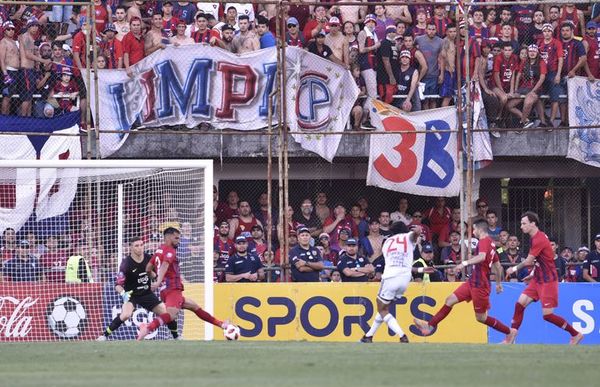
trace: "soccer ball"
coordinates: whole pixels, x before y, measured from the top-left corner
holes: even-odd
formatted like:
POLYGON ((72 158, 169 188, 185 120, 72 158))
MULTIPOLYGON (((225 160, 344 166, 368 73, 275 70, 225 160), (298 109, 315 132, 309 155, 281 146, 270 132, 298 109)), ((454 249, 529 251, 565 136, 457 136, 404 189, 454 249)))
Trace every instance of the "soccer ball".
POLYGON ((48 324, 51 331, 58 337, 65 339, 77 338, 82 332, 86 324, 87 316, 86 312, 82 304, 75 298, 68 296, 64 296, 56 299, 48 306, 48 324))
POLYGON ((228 340, 238 340, 240 336, 240 328, 232 324, 230 324, 225 327, 223 331, 224 333, 224 337, 228 340))

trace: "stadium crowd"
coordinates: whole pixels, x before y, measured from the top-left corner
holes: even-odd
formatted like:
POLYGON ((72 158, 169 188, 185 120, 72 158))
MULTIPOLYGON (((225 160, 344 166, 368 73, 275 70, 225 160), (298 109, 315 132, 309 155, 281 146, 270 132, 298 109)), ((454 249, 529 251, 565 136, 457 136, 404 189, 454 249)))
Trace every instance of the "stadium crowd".
MULTIPOLYGON (((462 249, 475 247, 476 243, 466 232, 461 236, 461 208, 449 208, 444 197, 436 198, 434 207, 421 209, 413 209, 406 197, 401 197, 396 208, 370 215, 366 197, 349 206, 341 202, 330 205, 325 192, 318 192, 315 197, 302 200, 297 211, 290 207, 287 213, 292 220, 288 225, 290 250, 288 256, 282 258, 278 241, 283 239, 284 226, 278 225, 276 216, 272 216, 274 256, 269 252, 265 227, 268 223, 266 194, 261 194, 254 209, 249 201, 241 200, 235 191, 228 192, 226 201, 220 202, 215 188, 214 214, 215 224, 214 249, 214 267, 222 270, 215 271, 215 281, 221 282, 230 281, 227 275, 254 274, 265 267, 289 268, 282 277, 279 271, 273 272, 271 279, 289 281, 380 281, 384 266, 382 247, 385 238, 391 235, 390 227, 398 222, 407 233, 412 225, 420 225, 423 230, 414 253, 416 268, 442 266, 432 274, 418 273, 413 275, 413 280, 419 282, 463 281, 468 272, 456 272, 452 266, 460 262, 462 249)), ((600 234, 595 236, 593 249, 583 246, 576 251, 569 247, 560 248, 556 239, 551 237, 559 279, 566 282, 591 282, 599 280, 600 258, 600 234)), ((471 220, 485 219, 489 226, 488 233, 494 239, 500 262, 507 265, 518 264, 526 258, 520 248, 519 238, 503 229, 495 211, 490 209, 486 200, 481 197, 476 203, 477 214, 471 220)), ((529 281, 531 268, 525 268, 510 276, 509 281, 529 281)), ((252 282, 260 280, 259 276, 252 279, 237 277, 235 281, 252 282)))
MULTIPOLYGON (((99 69, 123 69, 133 76, 132 66, 147 56, 170 45, 207 44, 238 54, 273 46, 283 41, 289 46, 300 47, 350 69, 363 95, 379 98, 406 111, 429 109, 454 103, 458 83, 464 84, 467 65, 472 80, 479 84, 491 127, 532 127, 536 124, 549 129, 558 124, 567 125, 566 79, 580 74, 594 80, 600 78, 600 33, 597 25, 600 21, 600 5, 544 2, 537 5, 486 5, 483 0, 463 20, 456 20, 454 7, 438 4, 434 1, 408 1, 403 5, 392 4, 371 6, 358 0, 348 0, 356 5, 309 5, 298 0, 282 5, 255 3, 198 3, 175 1, 138 1, 94 0, 95 28, 89 28, 92 20, 84 7, 70 5, 68 0, 47 0, 48 5, 0 5, 0 55, 2 102, 2 114, 45 117, 79 109, 85 118, 86 92, 82 73, 94 59, 92 51, 86 52, 86 39, 96 40, 98 49, 95 66, 99 69), (278 10, 286 21, 284 37, 276 29, 278 10), (465 39, 469 48, 465 56, 465 39)), ((368 118, 359 98, 352 113, 353 128, 368 127, 368 118)))
MULTIPOLYGON (((473 247, 476 243, 466 233, 461 236, 460 209, 448 207, 444 197, 436 198, 433 207, 420 209, 405 197, 400 197, 397 207, 370 213, 368 198, 363 197, 350 205, 341 202, 329 203, 326 192, 319 192, 312 198, 305 198, 296 206, 288 208, 289 255, 282 255, 281 243, 285 230, 274 210, 271 222, 271 249, 267 240, 268 210, 267 194, 261 194, 255 203, 240 198, 236 191, 228 192, 224 201, 219 201, 215 186, 213 252, 214 282, 299 281, 379 281, 384 268, 382 246, 393 224, 401 224, 400 230, 408 231, 412 225, 420 225, 423 230, 414 253, 416 267, 437 267, 433 274, 415 273, 413 281, 464 281, 469 272, 455 272, 452 266, 461 261, 461 254, 464 249, 473 247), (306 268, 300 269, 299 259, 310 264, 306 268)), ((104 282, 113 279, 118 266, 116 225, 117 215, 116 207, 108 205, 101 212, 100 218, 86 216, 84 211, 70 210, 67 221, 39 228, 27 226, 18 232, 11 228, 3 230, 0 248, 2 280, 6 282, 39 281, 54 283, 104 282)), ((182 274, 190 282, 202 281, 200 273, 204 257, 200 225, 181 220, 181 215, 167 199, 152 200, 144 208, 129 202, 125 203, 122 255, 129 254, 129 239, 141 236, 146 252, 152 254, 163 242, 163 230, 172 226, 182 233, 177 251, 182 274)), ((582 246, 575 251, 567 246, 560 248, 556 239, 551 239, 556 254, 555 260, 560 280, 567 282, 600 281, 600 233, 594 237, 594 246, 582 246)), ((494 239, 500 262, 509 265, 521 262, 525 257, 520 247, 520 238, 503 229, 496 212, 490 209, 486 200, 482 198, 476 202, 476 213, 471 220, 485 219, 489 225, 488 233, 494 239)), ((529 281, 528 267, 511 276, 510 281, 529 281)), ((76 203, 72 208, 83 208, 76 203)))

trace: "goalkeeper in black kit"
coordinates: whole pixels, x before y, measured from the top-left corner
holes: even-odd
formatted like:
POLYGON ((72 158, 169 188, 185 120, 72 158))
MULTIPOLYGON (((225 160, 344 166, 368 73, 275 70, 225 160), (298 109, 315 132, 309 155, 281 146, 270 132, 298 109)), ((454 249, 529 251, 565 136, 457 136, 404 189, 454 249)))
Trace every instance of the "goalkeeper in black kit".
MULTIPOLYGON (((144 242, 140 237, 134 237, 130 243, 130 254, 122 261, 116 281, 115 289, 120 295, 123 300, 122 312, 111 322, 102 335, 98 337, 97 341, 104 341, 126 321, 131 317, 136 304, 152 312, 158 316, 162 314, 167 313, 165 304, 151 291, 151 279, 145 269, 153 254, 144 253, 144 242)), ((176 319, 167 325, 174 339, 178 339, 177 324, 176 319)))

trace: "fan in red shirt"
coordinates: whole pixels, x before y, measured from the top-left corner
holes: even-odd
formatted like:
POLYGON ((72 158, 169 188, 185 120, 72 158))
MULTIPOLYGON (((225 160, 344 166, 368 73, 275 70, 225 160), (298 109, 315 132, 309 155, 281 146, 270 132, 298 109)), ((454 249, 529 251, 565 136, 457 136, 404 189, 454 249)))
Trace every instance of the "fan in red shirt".
POLYGON ((515 79, 515 75, 519 65, 519 61, 516 55, 514 54, 512 45, 508 42, 502 43, 502 53, 494 58, 493 73, 493 78, 494 86, 493 91, 500 101, 500 106, 499 111, 502 111, 506 105, 511 94, 513 94, 515 87, 514 83, 515 79))
POLYGON ((103 32, 105 35, 105 40, 100 43, 100 48, 106 58, 107 62, 107 69, 119 69, 123 68, 123 52, 122 43, 116 37, 117 32, 116 28, 114 24, 110 23, 106 27, 103 32))
POLYGON ((167 324, 171 321, 175 320, 181 309, 185 309, 193 311, 199 318, 212 324, 218 327, 224 328, 230 323, 219 320, 201 308, 196 302, 191 299, 184 297, 182 292, 184 288, 181 277, 179 264, 176 253, 180 238, 180 231, 172 227, 168 227, 163 231, 164 239, 164 244, 157 249, 148 265, 147 270, 156 280, 152 285, 152 291, 160 286, 160 296, 167 308, 167 313, 162 314, 156 318, 149 324, 141 324, 138 335, 138 340, 143 340, 147 334, 151 333, 162 325, 167 324))
POLYGON ((587 63, 589 67, 591 73, 596 79, 600 79, 600 46, 597 37, 597 32, 598 24, 592 21, 591 21, 586 24, 586 33, 584 37, 583 43, 587 53, 587 63))
POLYGON ((128 76, 133 77, 133 69, 129 66, 132 66, 143 59, 145 57, 144 46, 144 41, 141 24, 142 23, 140 18, 135 17, 130 20, 130 32, 126 34, 122 41, 123 57, 123 62, 128 75, 128 76))
POLYGON ((506 325, 487 314, 491 305, 489 300, 490 290, 489 276, 491 267, 493 267, 496 280, 496 292, 500 294, 503 290, 501 282, 502 276, 502 270, 493 240, 487 233, 488 225, 485 220, 481 219, 474 223, 473 233, 480 240, 474 257, 461 262, 455 267, 455 271, 459 271, 470 265, 474 265, 471 277, 449 296, 440 310, 433 316, 429 322, 415 318, 414 322, 424 336, 431 335, 439 323, 448 316, 455 304, 465 301, 472 301, 475 314, 477 321, 508 335, 511 331, 506 325))
POLYGON ((64 113, 78 110, 74 102, 79 94, 79 90, 75 81, 71 80, 73 75, 68 67, 63 67, 60 81, 55 84, 50 94, 51 97, 56 98, 59 108, 58 106, 59 113, 64 113))
POLYGON ((570 344, 575 345, 579 344, 583 338, 583 334, 574 329, 565 319, 553 313, 558 304, 558 277, 554 259, 554 251, 546 234, 538 228, 539 220, 538 215, 530 211, 523 214, 521 220, 521 230, 531 238, 530 242, 531 246, 527 258, 520 263, 507 269, 506 273, 507 277, 518 271, 523 267, 535 265, 533 278, 520 296, 516 304, 512 322, 511 332, 506 338, 505 343, 510 344, 514 343, 524 315, 525 308, 532 302, 541 300, 543 317, 547 321, 570 333, 571 337, 570 344))
MULTIPOLYGON (((515 84, 517 85, 516 98, 512 98, 507 105, 508 110, 520 119, 521 126, 526 129, 531 127, 535 124, 529 118, 533 105, 537 103, 539 99, 539 94, 546 78, 547 70, 545 62, 540 58, 538 45, 533 44, 528 47, 528 58, 522 61, 518 67, 515 84), (522 109, 517 108, 523 102, 522 109), (520 97, 525 94, 525 99, 520 97)), ((537 104, 538 114, 541 120, 540 127, 548 127, 546 122, 542 104, 537 104)))
POLYGON ((207 15, 203 13, 196 14, 197 30, 191 34, 192 39, 197 43, 207 43, 213 46, 217 43, 217 40, 220 40, 220 35, 218 31, 208 28, 208 22, 207 15))
POLYGON ((435 206, 431 208, 423 214, 423 217, 429 220, 430 229, 433 235, 440 237, 439 236, 443 229, 449 225, 452 214, 451 209, 445 205, 446 202, 444 197, 437 197, 436 200, 435 206))

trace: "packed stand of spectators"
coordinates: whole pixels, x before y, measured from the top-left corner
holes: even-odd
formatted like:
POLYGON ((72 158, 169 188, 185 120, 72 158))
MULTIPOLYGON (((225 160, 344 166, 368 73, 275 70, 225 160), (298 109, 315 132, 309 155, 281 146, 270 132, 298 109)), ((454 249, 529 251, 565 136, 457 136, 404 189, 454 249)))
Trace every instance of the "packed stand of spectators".
MULTIPOLYGON (((580 74, 594 80, 600 78, 600 31, 600 4, 544 3, 537 5, 488 5, 482 0, 481 5, 472 7, 469 14, 457 21, 454 7, 437 4, 432 0, 430 4, 374 5, 354 0, 355 5, 308 5, 299 0, 283 5, 253 3, 197 3, 174 1, 138 1, 94 0, 95 28, 90 28, 91 19, 84 7, 68 5, 68 1, 54 0, 45 6, 0 5, 0 65, 3 75, 0 84, 2 92, 2 114, 43 117, 79 109, 85 118, 86 91, 82 73, 87 67, 102 69, 123 69, 134 77, 133 65, 145 57, 170 45, 207 44, 238 54, 274 46, 279 42, 306 50, 350 69, 363 95, 378 98, 408 112, 453 104, 459 85, 463 85, 468 64, 471 79, 480 84, 491 127, 516 127, 529 128, 537 124, 550 130, 557 123, 567 124, 566 79, 580 74), (98 42, 97 62, 92 66, 93 52, 86 52, 86 40, 98 42), (278 11, 285 22, 285 34, 277 29, 278 11), (468 42, 469 56, 464 54, 468 42)), ((367 113, 362 107, 363 99, 359 99, 351 114, 353 128, 370 127, 367 113)))
MULTIPOLYGON (((43 223, 28 222, 18 231, 12 228, 7 228, 1 233, 0 244, 0 281, 11 282, 84 283, 113 281, 119 266, 117 225, 118 215, 116 195, 111 195, 112 190, 105 186, 100 210, 87 211, 85 194, 77 195, 68 213, 43 223)), ((201 272, 204 256, 204 247, 199 225, 191 218, 186 220, 186 214, 199 213, 194 208, 178 209, 172 196, 167 190, 145 203, 138 203, 125 198, 123 206, 123 243, 121 247, 122 258, 129 254, 131 238, 142 237, 145 253, 153 254, 163 242, 163 231, 169 227, 174 227, 180 231, 180 239, 177 252, 182 277, 189 282, 202 282, 201 272)))
MULTIPOLYGON (((285 229, 278 224, 279 218, 274 212, 271 218, 271 250, 267 238, 267 196, 260 194, 255 207, 252 201, 241 199, 236 191, 227 192, 225 201, 220 202, 218 192, 215 186, 213 203, 215 224, 214 251, 215 282, 252 282, 267 278, 271 281, 325 282, 380 281, 385 265, 382 250, 384 239, 391 235, 390 228, 392 224, 401 223, 407 233, 414 224, 423 228, 414 253, 414 267, 436 267, 434 274, 413 273, 413 280, 419 282, 464 281, 469 271, 455 271, 454 266, 462 260, 461 255, 467 247, 474 253, 478 241, 468 235, 464 224, 465 234, 461 236, 461 208, 449 208, 444 197, 436 198, 433 206, 422 211, 411 207, 407 197, 401 197, 396 208, 381 211, 377 214, 369 213, 368 200, 364 198, 349 206, 341 202, 329 204, 326 192, 319 192, 312 198, 305 198, 298 204, 299 210, 287 209, 291 220, 288 226, 289 254, 282 257, 282 248, 279 242, 283 240, 285 229), (265 267, 273 267, 274 271, 265 271, 265 267)), ((575 256, 569 247, 560 250, 555 238, 551 238, 556 254, 556 262, 559 279, 566 282, 597 281, 600 277, 600 234, 596 235, 594 253, 582 246, 575 256)), ((477 212, 470 221, 484 219, 488 224, 488 234, 494 241, 500 262, 506 267, 519 263, 526 258, 517 235, 512 235, 501 226, 497 212, 490 209, 485 198, 476 201, 477 212)), ((509 277, 510 281, 530 281, 530 268, 525 268, 509 277)))

